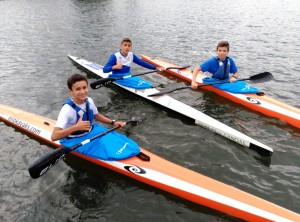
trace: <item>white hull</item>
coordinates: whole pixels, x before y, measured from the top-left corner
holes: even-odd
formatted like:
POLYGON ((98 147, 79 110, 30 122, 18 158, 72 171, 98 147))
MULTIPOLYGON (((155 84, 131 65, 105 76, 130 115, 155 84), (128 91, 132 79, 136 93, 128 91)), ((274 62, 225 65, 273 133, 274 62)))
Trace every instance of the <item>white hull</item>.
MULTIPOLYGON (((197 110, 169 96, 165 95, 157 97, 148 97, 148 95, 159 92, 156 88, 144 89, 137 89, 126 87, 115 83, 111 83, 117 85, 117 86, 142 97, 147 100, 155 103, 181 114, 194 120, 195 124, 199 125, 231 140, 241 145, 255 150, 259 153, 265 156, 271 156, 273 152, 273 149, 228 126, 220 122, 197 110)), ((107 78, 109 74, 107 73, 103 73, 102 66, 73 56, 68 55, 72 61, 88 70, 102 78, 107 78)))

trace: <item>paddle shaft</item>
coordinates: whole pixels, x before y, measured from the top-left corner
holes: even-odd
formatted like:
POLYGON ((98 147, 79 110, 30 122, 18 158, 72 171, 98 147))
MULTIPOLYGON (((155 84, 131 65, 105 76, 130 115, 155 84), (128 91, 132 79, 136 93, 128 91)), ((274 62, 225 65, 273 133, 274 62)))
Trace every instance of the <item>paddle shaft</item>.
MULTIPOLYGON (((125 76, 117 78, 109 78, 111 77, 101 79, 91 83, 91 85, 90 83, 91 88, 96 89, 102 87, 111 83, 115 81, 124 79, 134 77, 148 74, 156 72, 160 70, 153 70, 151 71, 150 71, 138 74, 125 76)), ((184 69, 189 67, 191 66, 184 66, 182 67, 167 67, 166 70, 173 69, 184 69)))
MULTIPOLYGON (((64 147, 60 149, 57 149, 51 152, 45 154, 34 162, 34 163, 30 165, 28 169, 30 176, 34 179, 38 178, 44 174, 58 162, 67 154, 88 143, 113 131, 119 128, 120 128, 120 126, 116 126, 100 134, 94 136, 89 139, 87 139, 75 145, 70 148, 66 148, 64 147)), ((125 121, 125 125, 131 122, 139 122, 132 119, 126 122, 125 121)))
MULTIPOLYGON (((250 80, 254 82, 263 82, 268 81, 272 79, 273 79, 273 77, 271 73, 267 72, 263 72, 249 77, 248 78, 238 79, 235 81, 241 81, 250 80)), ((169 89, 160 91, 160 92, 148 95, 148 97, 150 97, 162 95, 170 93, 176 91, 184 89, 191 88, 191 86, 184 86, 182 87, 181 87, 173 89, 169 89)), ((205 84, 201 84, 197 86, 197 88, 200 87, 210 86, 219 84, 228 83, 231 81, 222 81, 218 82, 205 84)))
MULTIPOLYGON (((92 141, 109 133, 112 131, 116 130, 117 129, 121 127, 119 126, 115 126, 117 127, 114 127, 100 134, 96 135, 93 137, 89 139, 87 139, 83 141, 78 144, 75 145, 68 149, 68 150, 65 154, 69 153, 69 152, 73 151, 81 146, 86 144, 92 141)), ((125 121, 125 125, 129 123, 130 122, 131 122, 131 120, 126 122, 125 121)))

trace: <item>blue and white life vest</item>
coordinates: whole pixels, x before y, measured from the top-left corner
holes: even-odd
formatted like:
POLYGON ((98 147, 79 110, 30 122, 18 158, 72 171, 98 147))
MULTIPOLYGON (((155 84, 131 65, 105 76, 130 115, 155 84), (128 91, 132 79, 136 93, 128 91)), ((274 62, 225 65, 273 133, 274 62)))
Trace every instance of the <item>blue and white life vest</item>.
POLYGON ((228 78, 229 77, 230 69, 230 61, 228 57, 227 56, 224 62, 222 61, 217 57, 214 58, 217 60, 219 66, 218 70, 214 73, 212 77, 220 80, 224 80, 228 78))
POLYGON ((130 75, 130 69, 133 63, 133 53, 131 52, 129 52, 127 56, 123 56, 120 51, 114 54, 116 59, 116 63, 122 62, 121 63, 122 65, 122 69, 112 70, 113 75, 116 77, 120 77, 128 75, 130 75))
MULTIPOLYGON (((87 98, 86 101, 86 111, 85 111, 75 104, 72 100, 73 99, 69 99, 65 101, 63 105, 67 104, 71 106, 71 107, 75 109, 76 113, 76 118, 77 116, 76 124, 80 118, 80 114, 82 114, 83 115, 82 120, 85 121, 90 121, 91 127, 92 125, 93 120, 94 116, 93 111, 94 110, 90 109, 90 104, 87 98)), ((76 131, 69 135, 72 136, 77 136, 87 132, 89 131, 79 130, 81 131, 76 131)))

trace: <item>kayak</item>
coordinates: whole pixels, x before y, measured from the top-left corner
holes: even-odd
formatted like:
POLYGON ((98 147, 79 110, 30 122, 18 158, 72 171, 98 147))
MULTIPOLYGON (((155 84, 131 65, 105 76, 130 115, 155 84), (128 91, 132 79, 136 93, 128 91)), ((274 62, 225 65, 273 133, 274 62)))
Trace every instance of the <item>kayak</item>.
MULTIPOLYGON (((276 100, 271 98, 262 93, 242 94, 238 94, 227 92, 212 86, 204 86, 200 88, 202 88, 213 92, 232 101, 243 105, 255 111, 257 111, 266 115, 272 117, 279 119, 295 127, 300 128, 300 109, 297 108, 276 100)), ((190 69, 187 68, 183 70, 166 70, 168 73, 186 81, 191 82, 192 80, 192 73, 190 69)), ((142 55, 141 58, 146 61, 156 66, 166 67, 171 65, 174 66, 174 64, 164 61, 160 59, 142 55)), ((203 78, 208 77, 200 72, 198 75, 196 80, 198 84, 203 84, 203 78)))
MULTIPOLYGON (((157 97, 149 97, 148 95, 159 92, 157 89, 153 88, 140 89, 136 89, 124 86, 123 86, 114 82, 112 84, 149 101, 156 104, 175 112, 180 114, 193 120, 196 125, 199 125, 211 131, 227 138, 241 145, 249 148, 256 151, 261 155, 269 157, 273 154, 273 149, 262 143, 253 139, 230 127, 214 119, 190 106, 187 105, 171 97, 166 95, 157 97)), ((107 78, 110 73, 103 73, 102 66, 98 64, 73 56, 69 55, 68 57, 78 66, 87 70, 95 74, 101 78, 107 78)))
MULTIPOLYGON (((110 161, 92 158, 72 150, 72 154, 98 165, 109 169, 149 185, 196 203, 248 221, 279 221, 283 222, 300 221, 300 215, 287 209, 223 183, 188 169, 166 160, 150 152, 143 148, 140 148, 143 153, 150 157, 150 161, 144 161, 135 156, 123 160, 115 161, 110 161)), ((5 105, 0 104, 0 120, 19 129, 23 132, 57 147, 63 147, 57 142, 52 142, 50 137, 55 124, 54 120, 5 105)))

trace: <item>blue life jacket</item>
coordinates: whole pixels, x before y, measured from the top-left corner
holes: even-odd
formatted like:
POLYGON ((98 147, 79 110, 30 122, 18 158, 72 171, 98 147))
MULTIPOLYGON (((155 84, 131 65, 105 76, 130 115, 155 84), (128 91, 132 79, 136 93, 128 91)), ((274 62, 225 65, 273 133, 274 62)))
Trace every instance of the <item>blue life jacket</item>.
MULTIPOLYGON (((79 113, 83 113, 83 117, 82 120, 85 121, 90 121, 91 127, 92 125, 93 120, 94 116, 93 111, 94 110, 90 109, 90 104, 87 98, 86 101, 86 111, 83 110, 78 106, 70 99, 69 99, 65 101, 63 105, 67 104, 71 106, 71 107, 75 109, 77 115, 77 119, 76 123, 77 123, 80 117, 79 113)), ((89 131, 79 130, 81 131, 76 131, 71 134, 72 135, 74 136, 82 134, 89 131)))
POLYGON ((224 62, 223 62, 217 57, 214 58, 217 60, 219 66, 218 70, 214 73, 212 77, 215 78, 222 80, 224 80, 228 78, 229 77, 230 69, 230 61, 227 56, 224 62))

